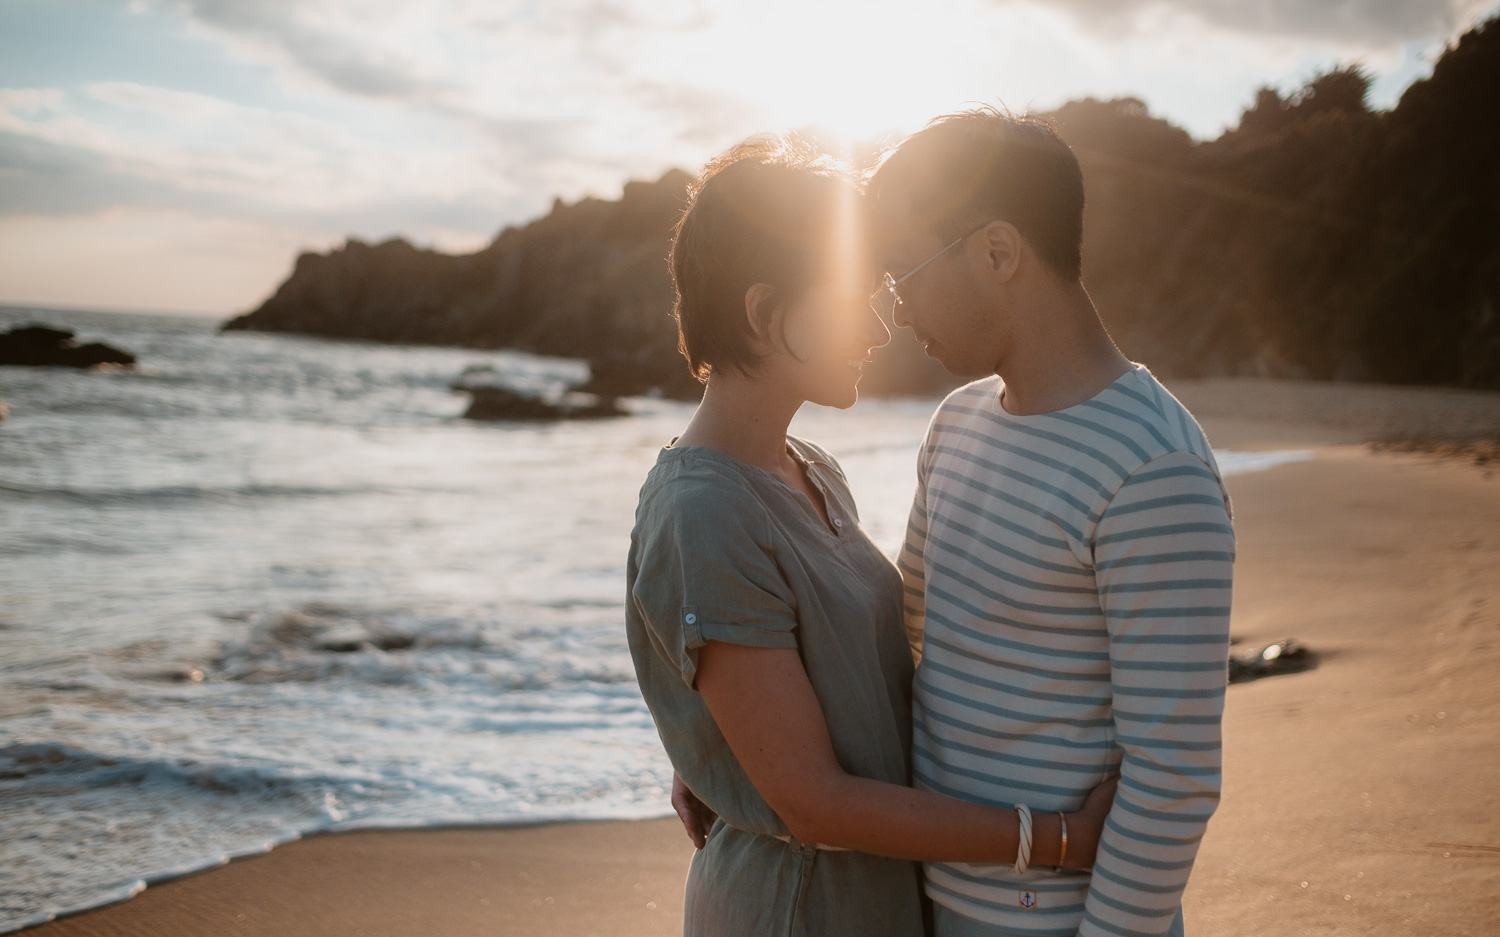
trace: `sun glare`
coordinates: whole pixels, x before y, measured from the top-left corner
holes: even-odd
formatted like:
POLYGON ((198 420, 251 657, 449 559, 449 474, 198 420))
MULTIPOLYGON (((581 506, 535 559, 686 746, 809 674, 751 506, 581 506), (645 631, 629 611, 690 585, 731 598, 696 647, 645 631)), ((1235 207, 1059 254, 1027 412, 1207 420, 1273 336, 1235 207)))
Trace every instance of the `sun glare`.
POLYGON ((864 142, 887 133, 912 130, 933 115, 966 102, 965 90, 987 83, 973 81, 974 73, 994 70, 990 60, 958 66, 953 55, 955 45, 969 46, 973 39, 954 29, 967 18, 952 11, 938 18, 922 7, 884 2, 859 3, 845 1, 812 5, 780 2, 724 9, 707 32, 690 43, 674 46, 675 68, 698 76, 704 85, 751 104, 769 126, 781 129, 813 127, 847 143, 864 142))
MULTIPOLYGON (((841 192, 834 256, 841 295, 865 295, 869 294, 867 271, 863 239, 864 229, 859 217, 859 199, 854 187, 845 187, 841 192)), ((858 312, 862 315, 865 311, 859 307, 858 312)))

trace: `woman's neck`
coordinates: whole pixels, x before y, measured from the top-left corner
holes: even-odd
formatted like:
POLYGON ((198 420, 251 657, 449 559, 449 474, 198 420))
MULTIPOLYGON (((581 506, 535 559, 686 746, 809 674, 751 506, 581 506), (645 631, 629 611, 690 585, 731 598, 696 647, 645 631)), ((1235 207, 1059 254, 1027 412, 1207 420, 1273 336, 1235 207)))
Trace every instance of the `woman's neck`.
POLYGON ((791 420, 804 401, 774 390, 775 382, 726 372, 711 374, 701 403, 684 431, 674 444, 678 446, 702 446, 719 450, 739 460, 772 472, 783 472, 788 458, 786 451, 786 433, 791 420))

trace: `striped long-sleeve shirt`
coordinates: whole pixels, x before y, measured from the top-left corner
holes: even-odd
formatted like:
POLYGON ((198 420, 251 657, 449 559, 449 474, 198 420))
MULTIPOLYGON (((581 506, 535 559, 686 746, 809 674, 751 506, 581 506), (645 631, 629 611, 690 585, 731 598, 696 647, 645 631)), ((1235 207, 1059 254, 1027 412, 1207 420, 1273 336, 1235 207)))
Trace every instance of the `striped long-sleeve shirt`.
POLYGON ((918 787, 1001 807, 1025 802, 1034 812, 1076 810, 1090 789, 1117 768, 1123 775, 1091 875, 1034 869, 1019 878, 1008 865, 928 864, 927 892, 940 905, 1018 936, 1162 935, 1172 926, 1206 824, 1218 803, 1234 542, 1228 499, 1210 447, 1195 420, 1143 367, 1137 366, 1090 400, 1061 411, 1017 418, 1001 408, 999 378, 977 381, 949 395, 934 416, 919 459, 919 486, 901 556, 908 630, 922 656, 915 680, 914 772, 918 787))

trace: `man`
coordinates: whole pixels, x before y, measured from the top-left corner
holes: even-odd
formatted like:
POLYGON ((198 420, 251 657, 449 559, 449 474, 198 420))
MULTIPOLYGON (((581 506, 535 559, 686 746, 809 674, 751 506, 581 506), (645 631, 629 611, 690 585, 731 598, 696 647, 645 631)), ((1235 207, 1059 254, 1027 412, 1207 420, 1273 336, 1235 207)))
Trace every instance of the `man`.
POLYGON ((1026 805, 1034 814, 1075 809, 1091 786, 1116 769, 1123 775, 1092 875, 940 863, 925 868, 940 937, 980 935, 1157 935, 1182 933, 1181 897, 1220 788, 1220 723, 1225 685, 1234 542, 1227 495, 1207 441, 1193 418, 1144 368, 1125 359, 1107 334, 1079 277, 1084 189, 1079 165, 1065 143, 1045 124, 984 109, 941 118, 908 139, 881 163, 868 188, 888 277, 877 300, 953 374, 988 376, 954 392, 939 406, 921 449, 917 494, 899 564, 905 582, 908 631, 921 658, 914 692, 916 786, 990 805, 1026 805))

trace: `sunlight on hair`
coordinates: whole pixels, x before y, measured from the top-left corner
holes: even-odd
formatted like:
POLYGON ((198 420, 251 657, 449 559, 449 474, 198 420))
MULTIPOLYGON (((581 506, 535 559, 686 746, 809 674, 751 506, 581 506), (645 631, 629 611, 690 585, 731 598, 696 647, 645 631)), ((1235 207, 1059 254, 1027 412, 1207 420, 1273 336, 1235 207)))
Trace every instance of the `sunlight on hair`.
MULTIPOLYGON (((870 291, 865 281, 869 279, 863 241, 864 227, 861 221, 860 195, 853 186, 844 186, 841 190, 837 221, 834 230, 834 236, 837 240, 830 255, 835 266, 834 274, 841 297, 867 295, 870 291)), ((862 314, 864 310, 862 305, 853 303, 850 314, 862 314)))

